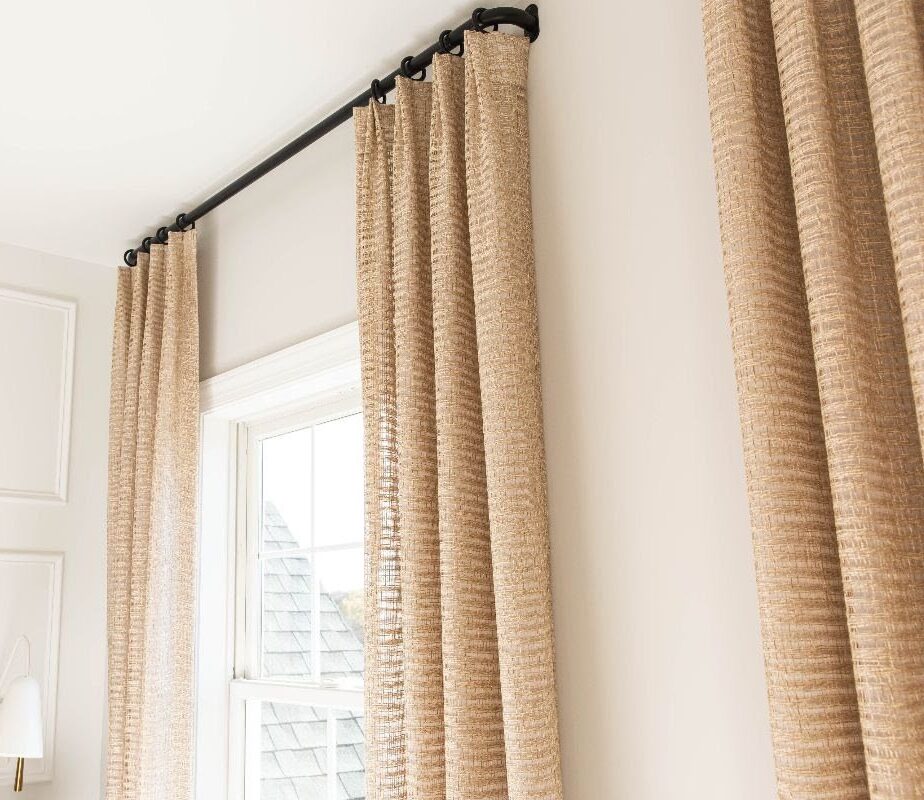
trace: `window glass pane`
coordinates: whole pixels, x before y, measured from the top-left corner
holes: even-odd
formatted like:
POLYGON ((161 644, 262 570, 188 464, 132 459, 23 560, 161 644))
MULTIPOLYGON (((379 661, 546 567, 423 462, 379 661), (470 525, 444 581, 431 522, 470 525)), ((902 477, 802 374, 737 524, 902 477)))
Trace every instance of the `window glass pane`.
POLYGON ((327 771, 328 751, 328 710, 305 705, 263 702, 261 712, 260 800, 329 800, 327 771))
POLYGON ((364 748, 363 722, 361 713, 347 710, 287 703, 263 702, 261 710, 260 800, 361 800, 365 799, 364 748))
POLYGON ((365 796, 365 760, 363 719, 361 714, 347 711, 335 712, 336 720, 336 771, 338 786, 338 797, 350 800, 362 800, 365 796))
POLYGON ((314 430, 315 464, 316 469, 314 491, 315 502, 314 533, 316 546, 348 544, 361 544, 363 540, 363 434, 361 413, 348 416, 317 425, 314 430))
POLYGON ((320 609, 320 676, 323 681, 332 681, 345 686, 357 686, 362 683, 363 671, 363 551, 360 547, 345 550, 321 551, 316 554, 320 583, 319 589, 320 609))
POLYGON ((262 677, 333 683, 347 688, 362 685, 363 669, 363 549, 357 548, 316 552, 314 556, 300 555, 269 557, 262 560, 263 581, 262 592, 262 677), (315 564, 318 571, 316 582, 314 572, 315 564))
POLYGON ((312 680, 313 654, 316 649, 312 644, 313 615, 314 603, 311 562, 308 557, 300 555, 263 559, 262 612, 263 625, 262 640, 262 676, 298 680, 312 680))
POLYGON ((262 443, 262 492, 263 496, 262 551, 268 553, 287 548, 310 546, 312 503, 311 480, 312 457, 312 428, 305 428, 265 439, 262 443))

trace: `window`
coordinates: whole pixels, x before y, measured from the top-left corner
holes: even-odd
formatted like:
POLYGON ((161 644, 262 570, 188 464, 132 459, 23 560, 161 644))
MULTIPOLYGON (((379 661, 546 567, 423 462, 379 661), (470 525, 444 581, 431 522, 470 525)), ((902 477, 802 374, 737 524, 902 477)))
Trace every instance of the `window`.
POLYGON ((349 400, 334 407, 309 408, 300 414, 245 427, 247 484, 245 545, 246 551, 243 647, 247 657, 241 672, 251 682, 245 716, 257 715, 257 722, 245 721, 245 768, 247 789, 244 800, 343 800, 364 797, 363 744, 361 702, 363 667, 362 621, 363 567, 362 418, 349 400), (278 692, 277 681, 288 684, 285 703, 278 692))
POLYGON ((224 732, 224 783, 232 800, 360 800, 365 797, 364 727, 362 714, 363 656, 363 439, 354 325, 341 336, 350 346, 334 348, 307 343, 297 360, 301 377, 294 382, 292 359, 278 355, 252 365, 246 381, 232 371, 214 393, 234 398, 226 407, 203 389, 203 408, 218 407, 203 414, 202 571, 200 597, 212 597, 218 583, 226 583, 227 668, 222 674, 213 647, 221 650, 220 615, 207 601, 200 613, 197 784, 199 799, 223 794, 213 778, 223 754, 214 733, 224 732), (222 532, 231 545, 227 561, 223 564, 218 539, 222 532), (228 704, 224 714, 216 705, 222 688, 228 704), (239 387, 257 386, 249 395, 239 387))

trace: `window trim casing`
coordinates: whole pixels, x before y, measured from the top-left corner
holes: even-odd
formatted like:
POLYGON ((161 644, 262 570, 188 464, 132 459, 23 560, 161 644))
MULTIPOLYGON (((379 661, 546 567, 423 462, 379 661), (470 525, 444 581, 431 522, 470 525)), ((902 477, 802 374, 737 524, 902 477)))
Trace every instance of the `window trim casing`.
POLYGON ((317 409, 339 409, 331 418, 342 415, 344 407, 360 408, 360 362, 358 326, 356 321, 203 381, 200 385, 200 423, 199 600, 197 616, 197 673, 195 769, 196 797, 226 797, 230 800, 242 800, 249 795, 245 770, 245 725, 259 725, 259 701, 303 702, 312 694, 315 703, 362 711, 364 690, 312 687, 281 681, 246 678, 253 657, 247 658, 244 631, 246 582, 242 565, 246 566, 247 457, 248 438, 253 431, 271 430, 269 420, 324 419, 317 409))

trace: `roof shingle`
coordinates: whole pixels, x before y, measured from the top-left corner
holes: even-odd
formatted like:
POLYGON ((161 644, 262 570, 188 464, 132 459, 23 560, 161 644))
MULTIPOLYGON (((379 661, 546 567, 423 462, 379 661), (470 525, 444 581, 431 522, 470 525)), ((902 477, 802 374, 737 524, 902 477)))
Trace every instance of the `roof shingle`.
MULTIPOLYGON (((262 703, 261 800, 327 800, 328 739, 326 711, 308 706, 280 703, 262 703)), ((266 676, 311 680, 311 664, 312 580, 310 559, 300 555, 265 559, 263 578, 263 669, 266 676)), ((319 593, 320 619, 320 668, 322 678, 361 681, 364 661, 361 642, 333 599, 322 587, 319 593)), ((336 720, 337 800, 363 800, 365 793, 363 720, 361 714, 339 709, 332 715, 336 720)), ((266 503, 264 513, 264 553, 271 554, 296 548, 299 544, 272 503, 266 503)))

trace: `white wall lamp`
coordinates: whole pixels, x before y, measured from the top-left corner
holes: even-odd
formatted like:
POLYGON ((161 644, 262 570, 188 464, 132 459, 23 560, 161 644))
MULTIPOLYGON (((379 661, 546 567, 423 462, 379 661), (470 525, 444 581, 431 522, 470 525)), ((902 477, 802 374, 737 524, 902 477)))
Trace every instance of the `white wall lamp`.
POLYGON ((16 793, 23 790, 24 758, 43 758, 43 727, 40 685, 31 674, 31 643, 24 634, 15 642, 8 661, 0 678, 0 757, 11 757, 17 759, 13 788, 16 793), (4 691, 4 685, 13 665, 20 642, 26 645, 26 672, 13 679, 4 691))

